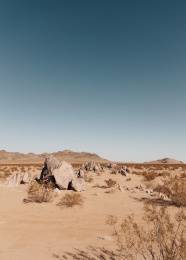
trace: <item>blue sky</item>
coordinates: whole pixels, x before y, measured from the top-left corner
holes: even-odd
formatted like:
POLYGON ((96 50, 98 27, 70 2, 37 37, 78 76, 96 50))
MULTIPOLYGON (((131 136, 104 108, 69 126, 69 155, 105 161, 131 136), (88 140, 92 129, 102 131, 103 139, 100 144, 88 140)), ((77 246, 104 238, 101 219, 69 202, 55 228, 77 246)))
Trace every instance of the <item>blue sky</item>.
POLYGON ((84 151, 96 153, 105 158, 117 161, 130 162, 141 162, 168 157, 177 159, 186 162, 186 115, 186 1, 158 0, 154 1, 144 0, 111 0, 36 0, 0 0, 0 100, 1 122, 0 132, 1 142, 0 149, 25 153, 32 152, 39 153, 63 150, 84 151))

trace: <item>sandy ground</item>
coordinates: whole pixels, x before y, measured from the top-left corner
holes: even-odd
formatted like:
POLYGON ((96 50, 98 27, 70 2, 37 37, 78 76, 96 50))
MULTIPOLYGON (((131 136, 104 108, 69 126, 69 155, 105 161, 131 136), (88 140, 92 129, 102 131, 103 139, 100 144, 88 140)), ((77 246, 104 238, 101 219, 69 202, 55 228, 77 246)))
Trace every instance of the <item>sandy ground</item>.
POLYGON ((22 185, 18 188, 8 188, 1 182, 0 189, 0 260, 33 260, 66 259, 80 259, 66 254, 66 258, 62 258, 65 252, 76 252, 76 249, 85 251, 88 246, 99 247, 104 247, 110 250, 114 250, 115 246, 114 241, 110 240, 112 231, 110 226, 105 224, 108 215, 115 215, 121 220, 129 214, 134 213, 139 222, 141 217, 143 209, 143 202, 139 199, 144 198, 150 198, 150 195, 145 192, 138 189, 133 192, 125 190, 122 192, 116 188, 114 193, 106 193, 109 189, 94 187, 95 184, 104 185, 104 180, 111 178, 121 185, 125 187, 131 188, 137 185, 143 184, 143 177, 132 174, 127 177, 117 174, 112 174, 107 170, 99 176, 95 173, 91 173, 95 181, 88 183, 88 189, 81 193, 84 198, 84 203, 82 207, 77 206, 72 208, 62 208, 56 205, 62 196, 67 193, 71 193, 73 191, 63 191, 50 203, 24 203, 23 199, 27 197, 27 191, 28 185, 22 185), (127 181, 128 177, 132 180, 127 181))

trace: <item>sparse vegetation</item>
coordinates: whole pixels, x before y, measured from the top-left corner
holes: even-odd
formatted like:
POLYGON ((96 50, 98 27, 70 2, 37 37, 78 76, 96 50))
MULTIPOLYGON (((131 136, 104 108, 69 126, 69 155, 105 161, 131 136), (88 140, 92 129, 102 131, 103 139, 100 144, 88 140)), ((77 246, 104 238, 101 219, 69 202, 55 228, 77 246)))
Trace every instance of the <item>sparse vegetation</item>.
POLYGON ((111 172, 111 174, 117 174, 117 172, 114 168, 111 172))
POLYGON ((105 180, 105 182, 108 188, 114 187, 115 186, 117 182, 110 178, 107 180, 105 180))
POLYGON ((27 199, 24 199, 24 202, 34 202, 38 203, 47 202, 51 202, 54 196, 54 187, 52 183, 42 184, 41 182, 41 184, 33 180, 29 186, 27 193, 27 199))
POLYGON ((84 198, 83 197, 80 193, 72 193, 70 194, 66 194, 61 198, 59 203, 56 205, 60 206, 69 207, 73 207, 77 205, 78 206, 82 206, 84 202, 84 198))
POLYGON ((6 181, 8 177, 12 176, 10 175, 12 174, 8 171, 3 171, 5 172, 0 172, 0 181, 6 181))
POLYGON ((182 260, 186 259, 186 250, 185 227, 186 217, 183 211, 179 211, 176 215, 174 221, 171 221, 170 216, 168 212, 166 207, 161 207, 159 210, 158 207, 153 204, 146 204, 144 208, 144 215, 143 219, 146 223, 145 227, 135 222, 133 216, 129 216, 125 219, 123 221, 119 227, 117 225, 117 218, 112 215, 109 216, 106 222, 108 225, 112 226, 113 230, 113 236, 118 249, 120 255, 120 259, 128 259, 132 260, 136 259, 157 260, 182 260))
POLYGON ((85 182, 89 182, 89 183, 93 182, 94 178, 89 174, 85 172, 84 174, 84 178, 85 182))
POLYGON ((125 180, 127 181, 131 181, 131 178, 130 177, 125 180))
POLYGON ((175 205, 178 207, 184 206, 185 208, 186 204, 186 178, 184 174, 180 175, 182 176, 173 176, 175 177, 170 176, 169 178, 164 178, 163 181, 163 185, 157 185, 155 189, 155 191, 161 192, 165 194, 173 203, 175 205))

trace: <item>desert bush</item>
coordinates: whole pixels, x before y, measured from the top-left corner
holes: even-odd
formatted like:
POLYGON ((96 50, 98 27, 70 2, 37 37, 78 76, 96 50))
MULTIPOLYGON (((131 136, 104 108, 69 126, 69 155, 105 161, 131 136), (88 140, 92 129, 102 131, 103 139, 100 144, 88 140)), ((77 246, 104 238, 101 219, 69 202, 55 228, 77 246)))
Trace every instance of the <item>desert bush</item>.
POLYGON ((59 203, 57 204, 58 206, 71 207, 78 205, 78 206, 82 206, 84 202, 84 199, 82 195, 78 193, 73 193, 69 194, 66 194, 61 198, 59 203))
POLYGON ((28 198, 23 201, 26 202, 35 202, 39 203, 46 202, 51 202, 54 196, 54 187, 52 183, 46 183, 48 184, 42 183, 41 184, 35 181, 32 181, 28 188, 27 195, 28 198))
POLYGON ((84 174, 84 178, 85 182, 89 182, 89 183, 93 182, 94 179, 93 178, 91 175, 85 172, 84 174))
POLYGON ((111 172, 111 174, 117 174, 117 172, 114 168, 111 172))
POLYGON ((0 181, 6 181, 7 178, 11 176, 11 173, 8 171, 4 172, 0 172, 0 181))
POLYGON ((151 204, 146 204, 144 210, 144 215, 143 220, 145 221, 145 225, 143 226, 135 222, 133 216, 129 216, 125 219, 123 221, 119 227, 117 225, 117 219, 114 215, 109 216, 106 222, 108 225, 112 226, 113 230, 113 237, 118 249, 120 255, 120 259, 128 259, 132 260, 136 259, 153 260, 182 260, 186 259, 186 250, 185 227, 186 217, 183 211, 179 211, 176 215, 174 220, 172 222, 171 220, 166 207, 161 207, 159 210, 157 206, 151 204))
POLYGON ((11 169, 12 172, 18 171, 19 169, 19 167, 17 166, 12 166, 11 169))
POLYGON ((127 181, 131 181, 131 178, 130 177, 125 180, 127 181))
POLYGON ((20 172, 25 172, 25 167, 23 166, 20 167, 20 172))
POLYGON ((146 181, 151 181, 153 180, 158 176, 160 175, 155 171, 147 171, 149 172, 144 172, 143 174, 145 178, 146 181))
POLYGON ((180 176, 170 176, 169 178, 165 178, 161 181, 163 181, 163 185, 157 185, 155 189, 153 190, 164 193, 173 203, 174 205, 178 207, 182 206, 186 206, 186 179, 185 175, 180 176))
POLYGON ((116 185, 116 181, 112 180, 114 179, 109 178, 108 180, 105 180, 105 182, 108 188, 114 187, 116 185))
POLYGON ((1 166, 0 169, 0 179, 1 181, 5 181, 10 175, 11 177, 11 172, 9 168, 10 167, 5 166, 1 166))

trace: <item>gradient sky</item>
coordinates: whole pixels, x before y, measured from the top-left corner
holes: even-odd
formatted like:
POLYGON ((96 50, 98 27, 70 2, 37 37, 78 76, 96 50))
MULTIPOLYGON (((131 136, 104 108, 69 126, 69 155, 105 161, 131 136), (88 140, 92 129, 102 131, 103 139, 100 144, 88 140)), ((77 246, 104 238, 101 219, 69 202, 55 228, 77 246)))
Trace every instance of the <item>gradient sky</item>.
POLYGON ((130 162, 142 162, 169 157, 186 162, 186 0, 180 0, 135 0, 5 0, 0 0, 0 110, 1 114, 0 135, 0 149, 25 153, 32 152, 39 153, 63 150, 84 151, 96 153, 105 158, 117 161, 130 162))

